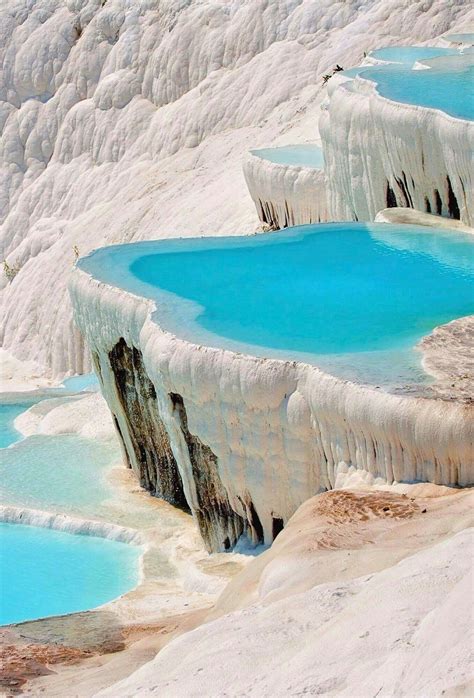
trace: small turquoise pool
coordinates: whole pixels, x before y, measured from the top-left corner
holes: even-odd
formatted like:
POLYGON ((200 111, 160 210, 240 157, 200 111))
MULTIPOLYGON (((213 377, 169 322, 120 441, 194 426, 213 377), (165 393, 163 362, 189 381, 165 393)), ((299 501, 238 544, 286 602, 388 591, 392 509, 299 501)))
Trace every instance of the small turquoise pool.
POLYGON ((306 360, 348 377, 371 380, 375 372, 380 377, 380 366, 387 383, 418 381, 423 374, 419 355, 412 350, 416 342, 436 326, 474 311, 474 239, 467 234, 405 225, 397 226, 344 223, 291 228, 278 233, 247 237, 187 239, 143 243, 103 248, 80 261, 79 266, 96 278, 157 301, 156 319, 161 326, 188 340, 260 355, 306 360))
POLYGON ((411 66, 416 62, 421 60, 434 58, 440 56, 459 55, 459 49, 455 47, 451 48, 447 48, 426 46, 389 46, 370 52, 369 56, 375 59, 383 61, 406 64, 411 66))
POLYGON ((20 433, 14 428, 14 420, 22 413, 28 409, 40 399, 36 400, 20 400, 14 403, 0 402, 0 449, 5 448, 22 438, 20 433))
POLYGON ((449 60, 433 59, 430 69, 413 70, 408 66, 389 64, 361 70, 359 74, 362 78, 375 82, 377 91, 381 96, 396 102, 416 105, 440 110, 454 117, 467 120, 474 120, 474 55, 470 54, 472 61, 463 60, 458 63, 449 60))
POLYGON ((442 38, 453 43, 462 44, 470 46, 474 46, 474 33, 460 33, 454 34, 444 35, 442 38))
POLYGON ((0 452, 0 503, 38 509, 58 511, 77 514, 96 513, 102 504, 113 496, 113 490, 108 478, 112 468, 120 462, 119 446, 85 438, 75 434, 44 435, 38 434, 29 437, 0 452))
POLYGON ((135 546, 95 537, 76 535, 49 529, 15 524, 0 523, 0 615, 1 625, 91 609, 110 601, 136 586, 139 580, 139 558, 142 550, 135 546))
POLYGON ((354 67, 340 73, 346 77, 352 79, 359 77, 375 82, 377 92, 382 96, 393 101, 437 109, 457 118, 468 120, 474 120, 474 53, 472 48, 466 48, 463 53, 457 48, 419 47, 408 46, 404 47, 387 47, 373 51, 369 56, 388 62, 384 65, 354 67), (426 67, 422 69, 413 69, 415 62, 422 62, 426 67))
POLYGON ((254 155, 277 164, 305 167, 320 169, 324 169, 324 159, 322 149, 316 145, 310 144, 297 144, 279 147, 259 149, 250 151, 254 155))

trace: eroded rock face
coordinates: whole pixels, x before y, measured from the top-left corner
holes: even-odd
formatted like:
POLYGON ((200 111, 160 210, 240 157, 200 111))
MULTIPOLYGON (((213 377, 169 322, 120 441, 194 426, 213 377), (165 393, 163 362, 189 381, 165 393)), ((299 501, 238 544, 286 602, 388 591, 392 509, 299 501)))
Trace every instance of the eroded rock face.
POLYGON ((208 446, 197 437, 189 432, 187 416, 183 398, 176 393, 171 392, 169 396, 180 423, 182 432, 186 443, 192 468, 192 473, 197 496, 197 505, 193 509, 193 513, 197 521, 202 537, 210 551, 227 550, 233 547, 244 530, 244 519, 232 509, 227 492, 223 486, 219 474, 217 457, 208 446))
POLYGON ((452 117, 439 110, 399 103, 380 97, 375 89, 349 89, 346 82, 336 80, 328 92, 329 96, 327 108, 321 112, 319 126, 324 148, 327 179, 329 217, 335 220, 350 220, 371 221, 382 208, 404 207, 461 221, 472 227, 474 219, 474 208, 471 157, 474 135, 474 128, 471 121, 452 117))
POLYGON ((181 478, 165 427, 159 414, 155 389, 146 372, 140 351, 134 347, 129 347, 122 337, 108 354, 115 381, 118 395, 126 419, 128 435, 133 448, 133 453, 129 453, 116 417, 115 421, 119 434, 128 456, 129 462, 137 472, 141 486, 156 496, 182 508, 188 509, 181 478))
POLYGON ((249 153, 245 158, 243 164, 243 171, 249 192, 254 202, 260 221, 274 229, 279 229, 301 224, 324 222, 329 220, 328 215, 325 176, 323 169, 310 167, 278 164, 249 153))

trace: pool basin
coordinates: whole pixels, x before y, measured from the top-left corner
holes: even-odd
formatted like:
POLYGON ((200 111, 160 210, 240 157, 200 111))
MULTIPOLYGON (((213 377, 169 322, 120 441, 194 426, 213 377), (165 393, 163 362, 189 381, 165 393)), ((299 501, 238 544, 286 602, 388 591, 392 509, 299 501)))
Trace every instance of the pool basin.
POLYGON ((255 149, 250 151, 252 155, 271 162, 275 164, 279 164, 289 166, 306 167, 320 169, 324 169, 324 158, 322 148, 313 144, 295 144, 291 145, 271 148, 255 149))
POLYGON ((0 625, 92 609, 120 596, 137 584, 139 577, 138 561, 141 551, 140 547, 92 536, 80 535, 40 527, 7 523, 0 523, 0 586, 0 625))
POLYGON ((411 226, 372 225, 346 223, 296 227, 281 233, 249 237, 185 239, 108 247, 97 251, 79 262, 79 267, 98 279, 156 301, 155 321, 163 328, 188 341, 258 355, 305 361, 322 367, 337 375, 367 382, 375 381, 390 384, 423 381, 421 357, 412 347, 436 326, 474 312, 473 281, 473 239, 469 234, 411 226))

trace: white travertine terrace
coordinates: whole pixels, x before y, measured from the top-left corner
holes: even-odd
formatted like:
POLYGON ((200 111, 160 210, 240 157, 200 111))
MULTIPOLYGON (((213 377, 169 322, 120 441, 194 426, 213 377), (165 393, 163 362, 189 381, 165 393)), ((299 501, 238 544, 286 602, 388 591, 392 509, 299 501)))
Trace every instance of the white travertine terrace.
POLYGON ((323 222, 328 221, 326 186, 324 169, 320 168, 276 163, 250 152, 245 157, 243 163, 243 171, 250 194, 255 204, 259 218, 264 223, 276 229, 294 225, 323 222))
MULTIPOLYGON (((474 224, 474 181, 472 155, 474 148, 474 124, 470 121, 451 116, 439 110, 393 101, 379 95, 373 82, 357 77, 353 80, 336 80, 328 85, 328 100, 321 114, 319 126, 324 148, 328 186, 328 204, 331 217, 338 220, 373 220, 378 211, 388 206, 408 207, 456 218, 469 225, 474 224)), ((472 55, 462 58, 456 57, 457 65, 462 60, 472 62, 472 55)), ((452 57, 443 57, 443 62, 452 61, 452 57)), ((422 61, 427 67, 432 61, 422 61)))
POLYGON ((355 467, 367 481, 427 481, 441 484, 467 485, 473 482, 474 455, 472 446, 474 434, 473 405, 450 401, 386 393, 329 376, 313 366, 302 363, 260 358, 193 344, 162 330, 153 319, 154 303, 101 282, 76 267, 70 286, 76 321, 92 351, 104 393, 124 443, 126 459, 140 477, 153 466, 145 449, 134 448, 135 430, 144 429, 166 441, 164 463, 171 463, 167 448, 175 458, 185 496, 209 549, 216 550, 231 546, 243 530, 255 541, 270 542, 303 501, 319 491, 334 488, 338 474, 355 467), (119 346, 128 351, 128 364, 117 362, 119 346))
POLYGON ((0 124, 0 215, 6 217, 0 228, 0 258, 21 269, 11 283, 0 273, 0 344, 22 361, 34 358, 53 377, 90 370, 89 354, 72 322, 72 311, 66 288, 76 246, 82 256, 102 245, 177 236, 225 235, 256 228, 257 219, 241 173, 242 152, 266 143, 314 141, 320 101, 325 91, 321 77, 336 65, 356 65, 365 53, 384 44, 431 42, 444 33, 469 31, 474 15, 470 0, 409 3, 405 0, 377 0, 338 2, 331 0, 232 1, 122 0, 39 0, 24 2, 0 2, 0 124))

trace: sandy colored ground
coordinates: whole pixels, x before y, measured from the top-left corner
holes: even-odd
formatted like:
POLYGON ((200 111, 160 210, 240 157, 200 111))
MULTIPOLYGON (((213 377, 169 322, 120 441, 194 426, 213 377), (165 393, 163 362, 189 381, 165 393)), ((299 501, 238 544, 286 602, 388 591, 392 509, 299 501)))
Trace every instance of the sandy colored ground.
MULTIPOLYGON (((473 490, 458 490, 422 484, 397 486, 380 490, 335 490, 315 497, 303 504, 269 550, 257 557, 232 579, 212 609, 200 609, 170 616, 154 623, 119 622, 116 616, 105 610, 24 624, 3 631, 1 638, 3 651, 8 655, 4 685, 7 695, 17 694, 86 698, 104 689, 104 696, 160 695, 195 695, 189 677, 181 675, 186 687, 173 693, 161 683, 160 652, 167 644, 172 657, 176 639, 194 628, 211 637, 215 623, 231 623, 234 613, 240 614, 244 609, 271 609, 336 582, 342 586, 362 577, 394 569, 399 562, 445 541, 450 541, 473 523, 474 495, 473 490)), ((180 670, 175 656, 173 666, 180 687, 180 670)), ((164 672, 170 674, 170 667, 163 654, 164 672)), ((378 598, 377 605, 384 604, 384 598, 378 598)), ((275 632, 278 638, 279 627, 276 623, 275 632)), ((198 664, 199 660, 199 645, 196 649, 198 664)))

